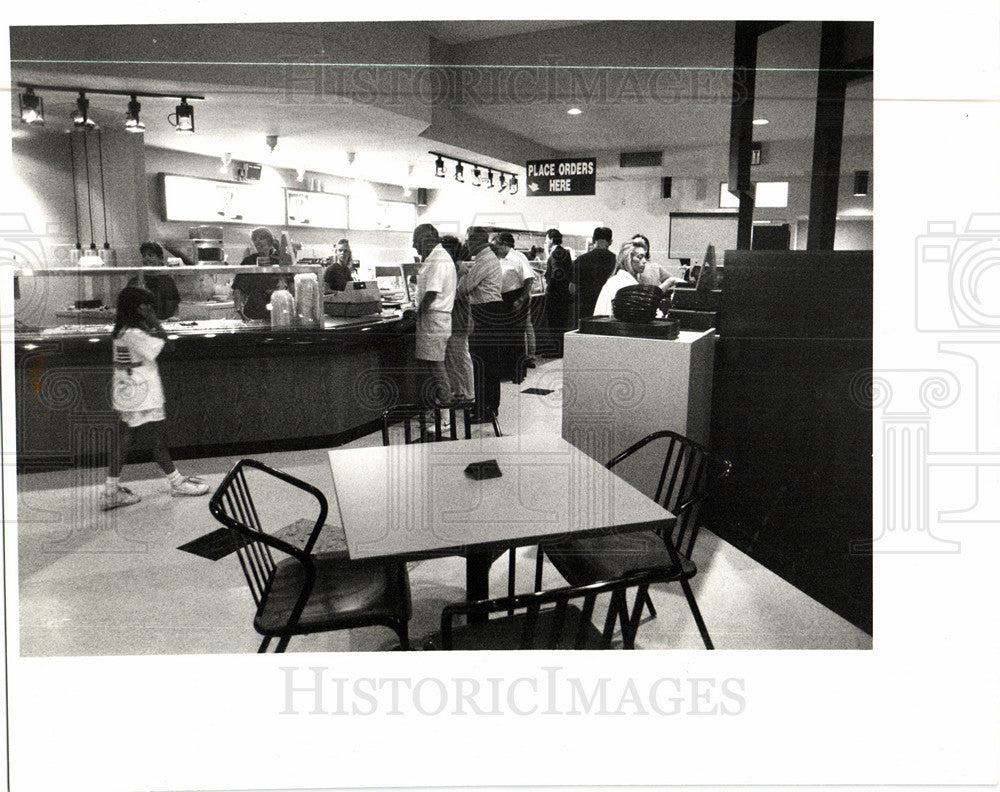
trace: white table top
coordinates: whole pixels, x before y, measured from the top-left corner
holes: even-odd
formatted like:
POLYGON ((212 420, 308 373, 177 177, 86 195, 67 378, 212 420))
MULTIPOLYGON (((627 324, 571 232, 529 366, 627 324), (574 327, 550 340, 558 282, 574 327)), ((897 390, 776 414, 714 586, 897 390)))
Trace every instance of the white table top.
POLYGON ((508 436, 444 442, 328 451, 336 496, 330 511, 340 510, 351 559, 398 557, 418 558, 450 554, 446 550, 501 548, 535 543, 538 539, 571 533, 581 534, 672 527, 675 519, 672 514, 563 439, 551 436, 508 436), (468 463, 496 459, 503 476, 478 482, 463 474, 468 463))

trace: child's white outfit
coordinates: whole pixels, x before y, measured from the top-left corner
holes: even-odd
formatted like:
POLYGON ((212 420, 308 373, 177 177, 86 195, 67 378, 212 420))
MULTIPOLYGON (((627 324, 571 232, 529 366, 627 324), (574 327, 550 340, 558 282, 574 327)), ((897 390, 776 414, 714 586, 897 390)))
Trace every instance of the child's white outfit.
MULTIPOLYGON (((112 342, 113 356, 112 405, 127 425, 133 428, 147 423, 165 420, 163 387, 156 360, 164 345, 165 341, 138 328, 126 328, 112 342)), ((101 508, 105 510, 137 503, 140 497, 110 478, 101 495, 101 508)), ((195 477, 183 477, 176 470, 168 476, 171 496, 196 496, 206 494, 209 488, 205 482, 195 477)))
POLYGON ((164 340, 137 328, 126 328, 113 342, 113 359, 114 369, 112 389, 112 404, 127 425, 133 427, 149 422, 165 420, 163 387, 156 360, 164 345, 164 340))

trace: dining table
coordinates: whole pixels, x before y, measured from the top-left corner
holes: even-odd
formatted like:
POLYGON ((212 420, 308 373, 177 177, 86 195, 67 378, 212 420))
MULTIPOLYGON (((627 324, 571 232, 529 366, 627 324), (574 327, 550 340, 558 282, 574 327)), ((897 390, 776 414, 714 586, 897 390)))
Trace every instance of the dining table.
POLYGON ((676 522, 673 514, 564 439, 553 435, 518 435, 334 450, 328 452, 334 491, 331 511, 341 518, 350 558, 405 561, 457 555, 466 557, 466 598, 472 602, 489 597, 489 569, 494 560, 509 548, 557 541, 562 538, 642 530, 671 530, 676 522), (499 476, 476 479, 470 466, 495 461, 499 476))

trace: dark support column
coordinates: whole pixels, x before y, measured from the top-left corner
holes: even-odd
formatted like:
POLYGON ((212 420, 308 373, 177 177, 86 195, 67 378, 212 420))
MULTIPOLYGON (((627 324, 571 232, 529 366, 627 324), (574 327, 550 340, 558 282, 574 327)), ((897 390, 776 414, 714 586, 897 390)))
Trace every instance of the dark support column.
POLYGON ((843 67, 842 50, 845 28, 843 22, 823 22, 821 32, 821 43, 817 97, 807 245, 808 250, 833 250, 836 224, 843 131, 846 81, 843 67))
POLYGON ((751 179, 751 159, 758 36, 784 23, 780 22, 737 22, 735 30, 728 182, 730 192, 739 198, 737 249, 750 249, 754 203, 753 186, 751 179))
POLYGON ((755 88, 758 30, 756 24, 751 22, 737 22, 735 31, 731 115, 730 149, 728 175, 729 190, 740 199, 738 223, 737 249, 749 249, 752 225, 753 205, 753 188, 750 177, 750 168, 755 88))

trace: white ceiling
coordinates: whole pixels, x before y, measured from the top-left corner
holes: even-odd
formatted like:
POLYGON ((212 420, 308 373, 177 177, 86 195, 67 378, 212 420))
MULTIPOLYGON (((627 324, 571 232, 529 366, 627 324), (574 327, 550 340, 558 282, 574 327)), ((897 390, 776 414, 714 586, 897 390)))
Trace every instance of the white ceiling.
MULTIPOLYGON (((177 135, 165 121, 177 100, 142 98, 146 144, 219 157, 226 151, 234 158, 403 184, 412 166, 412 186, 434 186, 432 150, 508 171, 522 168, 525 159, 551 152, 584 153, 655 150, 676 151, 728 143, 731 85, 732 23, 658 23, 470 22, 414 22, 397 31, 402 38, 444 41, 455 84, 443 99, 449 110, 444 121, 412 91, 397 103, 371 88, 357 102, 338 94, 333 82, 321 92, 288 95, 280 68, 257 65, 206 68, 191 59, 163 67, 103 55, 118 50, 121 27, 93 27, 80 32, 89 44, 88 58, 110 60, 100 66, 17 63, 20 57, 69 59, 77 38, 63 35, 48 46, 39 31, 12 32, 13 80, 58 85, 157 92, 187 91, 207 96, 195 105, 196 135, 177 135), (273 155, 264 144, 265 135, 279 136, 273 155), (565 110, 577 104, 584 113, 570 117, 565 110), (348 168, 348 153, 355 153, 355 171, 348 168)), ((815 115, 816 65, 818 61, 818 23, 790 23, 760 38, 757 111, 772 122, 757 132, 758 140, 811 139, 815 115)), ((845 120, 845 136, 871 137, 871 79, 852 82, 845 120)), ((66 127, 75 95, 40 91, 45 101, 47 128, 66 127)), ((127 97, 90 95, 93 114, 105 126, 122 122, 127 97)), ((199 46, 233 37, 229 25, 199 27, 199 46)), ((410 64, 385 69, 380 89, 418 73, 410 64)), ((143 28, 155 43, 172 33, 143 28)), ((289 43, 304 30, 283 26, 289 43)), ((325 27, 314 35, 326 42, 331 34, 325 27)), ((17 113, 16 91, 12 93, 12 117, 17 113)), ((353 71, 356 81, 375 79, 353 71)))

